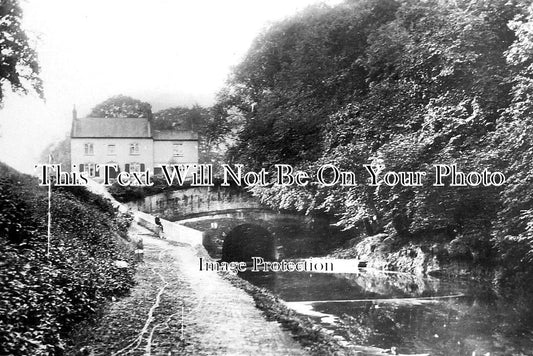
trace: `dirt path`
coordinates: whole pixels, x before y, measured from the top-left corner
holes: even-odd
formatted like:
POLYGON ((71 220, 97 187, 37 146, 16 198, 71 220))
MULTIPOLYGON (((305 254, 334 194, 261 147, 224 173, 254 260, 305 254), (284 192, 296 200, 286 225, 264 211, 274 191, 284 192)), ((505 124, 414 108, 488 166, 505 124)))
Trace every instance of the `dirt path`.
POLYGON ((303 355, 307 354, 296 341, 292 339, 288 332, 282 330, 277 322, 267 321, 258 309, 250 296, 219 277, 217 273, 198 271, 198 251, 189 245, 153 238, 151 232, 135 224, 129 233, 144 238, 145 263, 139 266, 137 276, 137 284, 132 291, 131 295, 112 304, 87 342, 94 355, 254 355, 303 355))

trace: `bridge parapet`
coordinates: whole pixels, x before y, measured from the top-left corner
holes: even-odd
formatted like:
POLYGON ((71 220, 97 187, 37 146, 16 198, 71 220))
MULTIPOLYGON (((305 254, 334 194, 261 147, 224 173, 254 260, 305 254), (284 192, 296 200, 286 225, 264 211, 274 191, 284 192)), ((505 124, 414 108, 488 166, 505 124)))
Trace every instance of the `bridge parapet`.
POLYGON ((162 193, 146 197, 140 201, 131 202, 127 204, 130 209, 137 210, 147 213, 155 214, 159 214, 169 220, 176 220, 181 219, 198 214, 227 210, 257 208, 261 207, 260 203, 246 192, 242 191, 236 191, 230 188, 221 188, 198 187, 162 193))
MULTIPOLYGON (((202 245, 202 232, 189 227, 177 224, 164 219, 160 219, 164 229, 165 238, 174 241, 189 244, 193 246, 198 245, 202 245)), ((155 216, 139 211, 134 212, 134 220, 142 226, 155 233, 157 232, 157 227, 155 223, 155 216)))

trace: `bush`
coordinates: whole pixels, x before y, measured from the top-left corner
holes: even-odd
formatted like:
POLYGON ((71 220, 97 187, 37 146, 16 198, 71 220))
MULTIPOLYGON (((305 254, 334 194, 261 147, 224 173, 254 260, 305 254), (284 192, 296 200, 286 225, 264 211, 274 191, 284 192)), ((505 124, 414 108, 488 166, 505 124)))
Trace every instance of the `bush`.
POLYGON ((117 216, 110 202, 79 187, 54 189, 52 196, 52 235, 49 258, 47 258, 47 189, 39 189, 34 181, 18 180, 16 175, 0 180, 0 313, 4 316, 0 321, 0 355, 62 355, 69 332, 75 324, 93 315, 110 298, 126 294, 133 284, 134 260, 129 246, 120 242, 131 222, 131 217, 125 215, 117 216), (122 270, 115 265, 115 260, 126 260, 131 267, 122 270))

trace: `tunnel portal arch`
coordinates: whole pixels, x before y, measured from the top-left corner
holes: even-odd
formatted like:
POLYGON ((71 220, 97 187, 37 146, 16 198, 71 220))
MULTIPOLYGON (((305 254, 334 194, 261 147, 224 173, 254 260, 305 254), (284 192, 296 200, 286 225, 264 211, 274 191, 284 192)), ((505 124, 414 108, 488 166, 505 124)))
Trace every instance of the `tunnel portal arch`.
POLYGON ((267 260, 275 260, 277 256, 275 240, 274 236, 265 228, 259 225, 246 223, 235 227, 229 232, 224 240, 222 248, 222 261, 229 262, 250 262, 252 257, 261 257, 267 260))

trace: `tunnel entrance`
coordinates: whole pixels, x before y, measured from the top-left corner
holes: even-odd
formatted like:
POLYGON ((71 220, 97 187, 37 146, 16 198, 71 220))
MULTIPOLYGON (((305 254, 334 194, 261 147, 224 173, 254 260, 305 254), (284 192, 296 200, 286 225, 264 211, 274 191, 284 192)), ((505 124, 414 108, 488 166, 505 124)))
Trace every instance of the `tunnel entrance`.
POLYGON ((243 224, 237 226, 230 231, 224 240, 222 248, 222 261, 227 262, 250 262, 252 257, 260 257, 271 261, 276 259, 276 252, 275 239, 269 231, 263 227, 253 224, 243 224))

